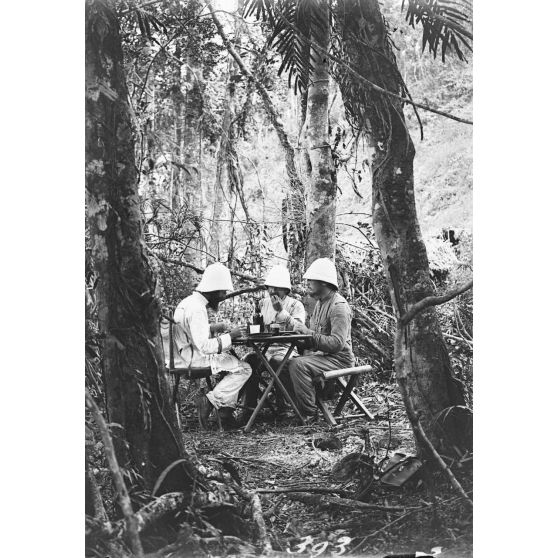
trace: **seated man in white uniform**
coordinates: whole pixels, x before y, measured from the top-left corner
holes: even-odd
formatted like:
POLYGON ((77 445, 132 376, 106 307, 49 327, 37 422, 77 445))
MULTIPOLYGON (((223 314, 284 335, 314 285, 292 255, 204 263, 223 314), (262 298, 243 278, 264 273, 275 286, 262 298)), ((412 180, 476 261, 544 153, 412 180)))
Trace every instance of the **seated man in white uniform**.
MULTIPOLYGON (((261 302, 261 311, 265 327, 273 323, 280 324, 282 330, 293 331, 296 322, 305 324, 306 312, 302 303, 289 295, 291 290, 291 283, 288 269, 280 264, 270 270, 265 281, 268 294, 261 302)), ((254 353, 250 353, 245 358, 254 371, 246 385, 245 410, 243 414, 243 419, 247 420, 257 404, 259 377, 262 367, 259 357, 254 353)), ((274 370, 277 370, 289 348, 290 344, 271 345, 266 352, 266 356, 274 370)), ((277 388, 277 401, 280 413, 286 410, 282 392, 277 388)), ((290 381, 285 366, 285 375, 280 376, 283 383, 290 381)))
POLYGON ((201 426, 207 429, 207 421, 213 408, 217 409, 223 421, 223 425, 229 427, 235 426, 233 412, 236 405, 239 391, 249 378, 252 371, 250 365, 227 352, 235 338, 240 337, 243 332, 243 328, 235 328, 229 332, 211 339, 207 307, 217 311, 220 302, 224 299, 226 292, 233 289, 230 272, 222 263, 215 263, 208 266, 193 294, 181 301, 175 310, 176 334, 174 338, 176 356, 175 361, 176 367, 210 367, 213 375, 226 370, 227 374, 210 392, 198 399, 198 413, 201 426))

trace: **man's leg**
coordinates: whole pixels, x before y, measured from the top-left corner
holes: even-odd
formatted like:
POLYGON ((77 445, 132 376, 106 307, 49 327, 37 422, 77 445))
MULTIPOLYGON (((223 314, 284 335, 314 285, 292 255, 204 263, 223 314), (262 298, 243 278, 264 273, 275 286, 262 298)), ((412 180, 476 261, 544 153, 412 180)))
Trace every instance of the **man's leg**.
POLYGON ((251 410, 255 409, 260 392, 259 388, 259 384, 261 373, 261 367, 262 365, 258 356, 256 353, 250 353, 242 359, 249 364, 252 370, 252 374, 243 387, 243 391, 245 395, 244 402, 244 406, 251 410))
POLYGON ((234 408, 237 402, 239 391, 249 379, 252 373, 249 363, 236 359, 236 363, 233 369, 225 369, 227 372, 226 376, 218 383, 212 391, 206 394, 209 401, 218 409, 224 407, 229 407, 234 408))
POLYGON ((308 416, 314 415, 319 411, 316 405, 315 388, 313 382, 313 378, 320 375, 323 372, 349 366, 343 359, 339 359, 334 355, 307 355, 309 356, 296 357, 289 361, 289 373, 292 384, 294 390, 295 400, 302 414, 308 416))

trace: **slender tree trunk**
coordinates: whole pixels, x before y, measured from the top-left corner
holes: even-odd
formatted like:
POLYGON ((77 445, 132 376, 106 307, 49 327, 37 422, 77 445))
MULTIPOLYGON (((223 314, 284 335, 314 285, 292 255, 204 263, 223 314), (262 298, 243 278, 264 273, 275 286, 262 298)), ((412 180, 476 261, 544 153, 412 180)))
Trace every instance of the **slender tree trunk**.
MULTIPOLYGON (((335 170, 329 140, 329 63, 328 58, 312 46, 314 62, 310 78, 307 98, 306 125, 307 146, 310 168, 310 190, 307 197, 308 235, 306 255, 306 266, 321 257, 335 258, 335 243, 336 193, 337 187, 335 170)), ((327 50, 329 45, 329 24, 320 30, 316 29, 312 30, 312 44, 327 50)), ((320 9, 327 13, 328 3, 322 0, 320 9)))
POLYGON ((195 224, 198 230, 198 237, 195 243, 198 250, 192 252, 193 262, 203 268, 202 251, 204 247, 203 231, 200 222, 195 219, 203 216, 204 208, 201 174, 201 153, 199 147, 201 132, 200 125, 203 114, 203 100, 204 90, 201 73, 190 56, 186 56, 185 79, 188 84, 188 90, 185 101, 183 148, 184 164, 189 170, 185 177, 185 189, 189 197, 189 206, 194 215, 195 224))
MULTIPOLYGON (((169 383, 164 371, 163 352, 159 330, 159 305, 154 296, 154 278, 147 261, 143 238, 134 154, 134 133, 123 66, 121 40, 113 2, 105 0, 88 0, 86 4, 86 181, 88 217, 93 261, 99 279, 97 288, 99 325, 105 339, 103 364, 105 380, 108 421, 117 425, 112 428, 115 450, 120 466, 133 469, 140 474, 143 486, 150 489, 162 470, 184 454, 181 436, 171 404, 169 383)), ((182 468, 176 467, 168 476, 167 487, 183 491, 189 482, 182 468)))
MULTIPOLYGON (((413 164, 415 150, 405 122, 402 104, 382 97, 357 81, 342 68, 337 68, 347 114, 358 121, 371 140, 373 167, 373 222, 376 239, 380 248, 393 305, 400 318, 415 303, 423 298, 434 294, 434 286, 430 278, 429 262, 418 222, 415 203, 413 164)), ((453 406, 465 404, 460 383, 454 378, 435 310, 431 307, 420 314, 396 335, 395 350, 395 370, 409 415, 417 414, 425 432, 436 448, 444 453, 453 453, 455 446, 465 448, 468 443, 459 412, 444 415, 443 411, 453 406)), ((387 40, 385 24, 377 0, 345 0, 338 16, 342 26, 343 46, 347 63, 367 79, 397 94, 402 94, 402 85, 393 54, 387 40)), ((422 454, 429 455, 429 451, 422 439, 416 436, 417 447, 422 454)))
MULTIPOLYGON (((225 186, 228 182, 230 185, 229 165, 231 134, 231 125, 234 114, 234 109, 236 89, 236 85, 233 78, 234 68, 234 61, 229 58, 228 67, 228 74, 225 93, 223 101, 223 115, 221 127, 221 133, 216 164, 216 174, 214 190, 214 197, 213 218, 210 230, 211 237, 210 252, 219 258, 225 251, 225 237, 223 233, 223 229, 225 186)), ((235 18, 235 29, 234 42, 237 42, 239 37, 239 26, 235 18)), ((234 218, 233 213, 230 219, 234 218)))
MULTIPOLYGON (((304 199, 303 194, 304 190, 302 182, 296 168, 295 159, 295 151, 289 139, 282 121, 276 108, 273 103, 269 94, 261 82, 246 66, 234 46, 225 34, 223 27, 214 11, 210 0, 204 0, 211 13, 212 18, 225 46, 238 65, 240 70, 254 85, 262 101, 263 106, 278 136, 279 142, 284 152, 285 158, 285 166, 290 185, 290 189, 293 194, 293 200, 299 200, 299 208, 304 215, 304 199)), ((303 240, 303 233, 299 230, 297 234, 299 240, 298 245, 301 245, 303 240)), ((292 258, 295 254, 290 254, 292 258)))

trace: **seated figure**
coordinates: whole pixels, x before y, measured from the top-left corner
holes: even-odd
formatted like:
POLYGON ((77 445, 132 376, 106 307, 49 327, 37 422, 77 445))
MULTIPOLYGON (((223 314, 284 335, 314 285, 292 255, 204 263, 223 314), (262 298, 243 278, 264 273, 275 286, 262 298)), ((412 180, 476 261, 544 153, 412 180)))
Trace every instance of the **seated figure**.
MULTIPOLYGON (((265 326, 275 323, 280 325, 286 331, 293 331, 296 323, 304 324, 306 317, 306 313, 302 302, 290 296, 291 284, 289 273, 287 268, 281 265, 277 265, 270 270, 265 280, 265 285, 267 289, 267 296, 261 301, 261 311, 265 326)), ((254 353, 250 353, 244 359, 251 364, 254 373, 246 384, 245 410, 242 417, 247 420, 256 406, 259 393, 258 386, 262 365, 258 356, 254 353)), ((289 344, 271 345, 266 352, 266 356, 273 369, 277 370, 288 350, 289 344)), ((276 389, 277 401, 280 413, 285 410, 285 403, 281 391, 276 389)), ((283 374, 280 380, 284 381, 283 374)))
POLYGON ((325 258, 319 258, 310 265, 304 276, 308 283, 308 294, 318 300, 310 319, 309 328, 299 322, 295 323, 294 332, 312 335, 309 350, 305 350, 303 355, 290 360, 288 368, 296 403, 304 416, 315 416, 318 412, 315 395, 314 378, 320 376, 322 372, 354 366, 355 360, 352 349, 351 332, 351 309, 345 298, 338 293, 338 285, 336 269, 332 260, 325 258))
MULTIPOLYGON (((216 311, 228 290, 233 290, 230 272, 223 264, 215 263, 208 266, 204 272, 200 282, 192 294, 179 303, 174 313, 175 328, 174 343, 175 363, 176 368, 201 367, 210 367, 213 376, 225 370, 226 375, 212 390, 198 399, 198 410, 200 423, 205 429, 212 408, 216 408, 223 420, 223 426, 235 426, 233 412, 236 405, 239 392, 249 378, 252 371, 249 363, 240 360, 228 352, 232 344, 232 340, 241 336, 243 332, 242 328, 235 328, 229 332, 212 338, 208 316, 208 306, 216 311)), ((223 329, 222 327, 213 327, 214 332, 223 329)))

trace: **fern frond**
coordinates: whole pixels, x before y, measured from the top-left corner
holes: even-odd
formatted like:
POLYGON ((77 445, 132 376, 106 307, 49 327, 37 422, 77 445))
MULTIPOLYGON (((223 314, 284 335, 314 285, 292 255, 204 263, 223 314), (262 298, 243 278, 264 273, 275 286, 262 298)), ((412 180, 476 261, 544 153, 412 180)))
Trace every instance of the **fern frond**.
POLYGON ((407 6, 406 21, 414 28, 417 23, 423 26, 422 48, 423 52, 427 45, 430 52, 435 58, 441 46, 442 61, 445 61, 446 52, 452 49, 461 61, 466 59, 461 47, 464 46, 472 52, 471 44, 473 37, 472 33, 469 29, 472 21, 472 2, 468 0, 402 0, 402 10, 407 6))
POLYGON ((245 16, 253 15, 257 18, 268 23, 272 31, 268 41, 269 46, 274 47, 283 59, 278 74, 287 73, 289 86, 294 83, 295 90, 302 91, 308 87, 308 77, 313 69, 314 57, 309 51, 308 45, 313 34, 323 32, 329 24, 328 11, 323 9, 323 2, 316 0, 248 0, 245 10, 245 16))

